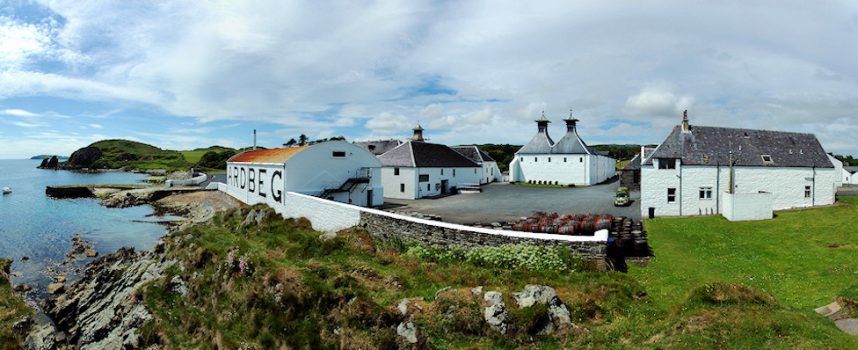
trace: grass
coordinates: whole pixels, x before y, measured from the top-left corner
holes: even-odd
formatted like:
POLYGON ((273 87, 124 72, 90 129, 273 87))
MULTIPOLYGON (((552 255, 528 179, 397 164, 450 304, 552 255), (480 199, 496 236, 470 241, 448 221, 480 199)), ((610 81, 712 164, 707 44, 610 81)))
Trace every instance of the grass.
POLYGON ((177 151, 160 149, 154 146, 134 141, 113 139, 111 140, 104 140, 93 143, 89 147, 96 147, 102 150, 102 157, 95 162, 91 167, 99 169, 116 169, 126 167, 133 169, 145 170, 150 169, 159 169, 176 170, 188 168, 193 164, 185 160, 181 153, 177 151))
POLYGON ((11 261, 6 259, 0 259, 0 350, 15 349, 19 349, 23 338, 13 330, 13 324, 25 317, 33 314, 33 310, 20 298, 13 292, 8 278, 9 268, 11 265, 11 261))
POLYGON ((852 349, 858 347, 858 339, 841 332, 828 320, 812 312, 814 307, 829 303, 836 295, 855 295, 856 254, 828 246, 855 244, 855 232, 843 224, 856 214, 858 198, 846 198, 848 206, 780 213, 774 222, 731 223, 715 218, 659 219, 649 222, 650 238, 657 256, 647 268, 633 267, 630 273, 593 272, 582 260, 560 254, 568 269, 529 269, 527 264, 509 268, 474 263, 442 250, 413 250, 414 246, 374 241, 367 232, 357 229, 340 232, 337 237, 324 242, 305 220, 283 220, 269 211, 262 224, 240 225, 250 207, 220 214, 209 224, 191 227, 166 238, 168 254, 181 261, 185 269, 171 268, 165 278, 146 286, 142 298, 155 315, 141 333, 148 342, 168 344, 176 348, 324 348, 345 347, 370 349, 397 347, 396 326, 405 319, 394 307, 406 297, 418 304, 410 320, 418 327, 422 346, 441 349, 582 348, 711 348, 852 349), (548 336, 533 334, 546 319, 546 308, 518 309, 511 295, 527 284, 552 285, 568 308, 578 328, 548 336), (501 336, 482 321, 482 302, 469 291, 474 285, 502 292, 510 313, 509 333, 501 336), (187 281, 188 295, 179 296, 170 282, 176 275, 187 281))
POLYGON ((745 284, 759 291, 770 293, 785 305, 808 311, 828 303, 843 290, 858 281, 858 229, 854 220, 858 215, 858 197, 841 197, 843 205, 817 209, 778 212, 773 220, 745 222, 730 222, 721 217, 672 218, 647 220, 646 224, 651 244, 656 256, 646 268, 630 268, 629 274, 639 280, 658 303, 667 308, 677 296, 685 295, 697 286, 716 281, 745 284))
POLYGON ((210 151, 218 151, 218 152, 226 150, 233 150, 230 148, 219 146, 212 146, 207 148, 200 148, 192 150, 187 150, 179 151, 183 156, 186 161, 190 163, 195 164, 199 162, 204 154, 210 151))

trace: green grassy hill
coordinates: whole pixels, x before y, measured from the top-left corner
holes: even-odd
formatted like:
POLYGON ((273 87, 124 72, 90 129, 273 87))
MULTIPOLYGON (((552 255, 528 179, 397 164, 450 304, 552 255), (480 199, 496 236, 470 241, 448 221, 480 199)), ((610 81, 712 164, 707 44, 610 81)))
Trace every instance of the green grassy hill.
POLYGON ((454 349, 555 349, 562 348, 635 349, 696 348, 856 349, 858 338, 839 331, 830 320, 815 314, 812 308, 826 304, 839 295, 855 295, 854 284, 858 256, 854 252, 858 239, 842 222, 858 214, 858 198, 852 197, 839 207, 780 213, 774 222, 730 223, 711 218, 651 220, 649 232, 657 255, 648 267, 634 267, 630 273, 599 272, 564 249, 544 249, 537 252, 526 247, 482 248, 469 254, 457 250, 379 242, 360 229, 342 231, 334 238, 323 241, 305 220, 284 220, 269 210, 261 223, 241 224, 250 211, 265 207, 243 208, 218 215, 212 222, 172 234, 166 239, 168 255, 183 262, 189 269, 170 268, 166 277, 145 287, 143 300, 157 316, 144 327, 143 338, 178 348, 394 348, 402 341, 395 331, 403 320, 415 323, 421 348, 454 349), (517 308, 511 295, 528 284, 551 285, 569 309, 576 328, 547 335, 535 333, 546 321, 546 308, 517 308), (483 321, 484 303, 470 291, 475 287, 502 292, 509 314, 509 332, 500 335, 483 321), (405 317, 396 307, 406 297, 417 306, 405 317), (175 277, 187 281, 187 295, 175 293, 175 277), (825 254, 830 244, 838 244, 844 251, 825 254))
POLYGON ((92 168, 112 169, 116 169, 124 167, 129 167, 135 169, 165 169, 172 170, 189 168, 193 164, 186 160, 180 152, 171 150, 164 150, 151 145, 139 142, 127 140, 102 140, 87 146, 101 149, 102 155, 93 165, 92 168))
POLYGON ((219 146, 215 145, 210 147, 204 148, 199 148, 192 150, 185 150, 180 152, 188 162, 195 164, 199 162, 205 153, 212 151, 217 152, 230 151, 234 151, 236 150, 228 147, 219 146))

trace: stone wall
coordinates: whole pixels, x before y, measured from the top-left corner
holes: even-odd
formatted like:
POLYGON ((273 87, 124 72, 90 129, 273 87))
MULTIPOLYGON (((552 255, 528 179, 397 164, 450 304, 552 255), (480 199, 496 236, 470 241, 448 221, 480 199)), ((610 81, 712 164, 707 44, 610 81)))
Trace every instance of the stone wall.
POLYGON ((446 247, 451 246, 467 247, 496 246, 506 244, 529 243, 552 247, 565 246, 583 256, 594 257, 604 257, 606 253, 607 241, 598 236, 607 234, 606 230, 599 234, 591 240, 587 241, 564 239, 569 237, 576 238, 584 238, 579 237, 543 234, 532 234, 521 232, 471 228, 465 226, 455 225, 429 224, 407 219, 363 211, 360 215, 360 225, 376 238, 387 241, 417 242, 421 244, 446 247), (483 230, 494 231, 490 233, 483 230))

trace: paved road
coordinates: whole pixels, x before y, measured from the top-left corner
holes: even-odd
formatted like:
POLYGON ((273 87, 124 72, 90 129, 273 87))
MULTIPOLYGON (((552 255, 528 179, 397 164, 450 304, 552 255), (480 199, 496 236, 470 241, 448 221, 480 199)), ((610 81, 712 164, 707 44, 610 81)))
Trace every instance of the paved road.
POLYGON ((210 174, 207 176, 209 176, 207 180, 199 185, 200 187, 205 188, 207 187, 209 183, 214 182, 226 183, 226 174, 210 174))
POLYGON ((599 214, 609 214, 640 219, 639 192, 631 192, 632 205, 625 207, 613 207, 614 193, 619 185, 617 181, 610 183, 596 186, 573 188, 549 188, 533 187, 496 183, 483 186, 483 192, 479 194, 462 194, 436 199, 404 200, 385 198, 386 205, 389 209, 410 211, 441 216, 444 221, 463 224, 486 223, 497 221, 515 221, 521 217, 530 215, 535 211, 556 212, 563 214, 571 213, 584 214, 588 213, 599 214))

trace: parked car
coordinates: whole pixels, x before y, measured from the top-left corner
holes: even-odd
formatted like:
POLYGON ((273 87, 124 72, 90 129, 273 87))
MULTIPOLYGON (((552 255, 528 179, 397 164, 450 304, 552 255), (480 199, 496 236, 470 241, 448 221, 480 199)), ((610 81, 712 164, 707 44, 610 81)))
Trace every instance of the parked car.
POLYGON ((624 187, 620 187, 617 191, 615 196, 614 203, 615 206, 627 206, 631 204, 631 201, 629 193, 628 188, 624 187))

